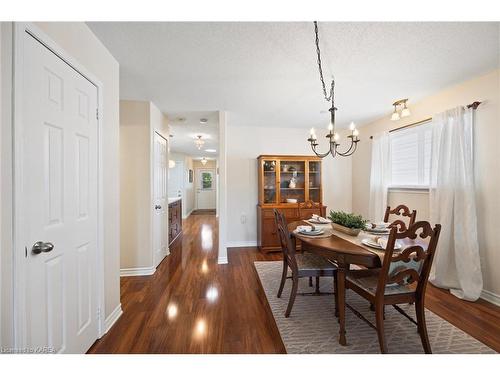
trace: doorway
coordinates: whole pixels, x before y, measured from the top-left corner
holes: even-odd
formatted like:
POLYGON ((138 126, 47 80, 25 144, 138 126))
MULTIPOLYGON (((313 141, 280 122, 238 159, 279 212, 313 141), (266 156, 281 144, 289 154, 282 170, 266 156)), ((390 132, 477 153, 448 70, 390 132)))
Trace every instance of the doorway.
POLYGON ((200 168, 196 170, 196 204, 197 210, 216 210, 216 174, 214 168, 200 168))

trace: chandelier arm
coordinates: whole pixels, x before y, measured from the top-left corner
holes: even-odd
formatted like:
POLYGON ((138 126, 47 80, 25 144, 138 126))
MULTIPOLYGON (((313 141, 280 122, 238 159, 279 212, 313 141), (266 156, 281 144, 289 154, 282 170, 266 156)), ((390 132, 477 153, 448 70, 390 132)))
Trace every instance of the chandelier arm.
POLYGON ((339 155, 344 157, 352 155, 356 150, 357 149, 357 145, 358 141, 353 141, 351 138, 351 144, 349 148, 349 149, 344 152, 338 152, 339 155))
POLYGON ((331 149, 324 153, 320 153, 316 151, 316 147, 311 141, 311 146, 312 150, 318 157, 323 158, 327 156, 331 153, 331 149))

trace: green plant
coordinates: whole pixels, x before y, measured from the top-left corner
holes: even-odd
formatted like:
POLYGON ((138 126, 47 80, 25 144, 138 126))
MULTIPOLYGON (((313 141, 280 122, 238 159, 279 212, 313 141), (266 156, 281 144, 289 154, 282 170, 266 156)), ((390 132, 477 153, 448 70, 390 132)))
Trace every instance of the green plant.
POLYGON ((341 211, 330 211, 329 217, 332 222, 343 226, 348 228, 357 229, 364 229, 366 224, 369 220, 365 220, 361 215, 356 215, 352 213, 348 213, 341 211))

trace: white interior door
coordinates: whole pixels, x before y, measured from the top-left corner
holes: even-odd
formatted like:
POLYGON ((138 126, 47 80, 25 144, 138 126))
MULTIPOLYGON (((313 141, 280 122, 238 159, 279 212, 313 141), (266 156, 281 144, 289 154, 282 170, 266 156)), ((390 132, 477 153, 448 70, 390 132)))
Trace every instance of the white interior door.
POLYGON ((197 203, 197 209, 216 209, 216 190, 215 169, 207 168, 202 169, 197 169, 197 191, 196 195, 197 203))
POLYGON ((167 186, 168 166, 168 153, 167 140, 155 131, 154 136, 154 156, 153 177, 154 181, 153 196, 153 240, 155 267, 159 264, 167 254, 168 250, 168 190, 167 186))
POLYGON ((98 129, 97 116, 98 100, 98 88, 26 32, 21 46, 23 53, 22 122, 22 208, 15 208, 22 216, 22 234, 26 248, 26 336, 27 346, 33 348, 37 347, 60 353, 84 353, 98 337, 96 271, 97 265, 98 210, 98 129))
POLYGON ((177 161, 175 163, 175 167, 169 169, 169 176, 168 185, 169 197, 183 197, 184 185, 184 166, 183 162, 177 161))

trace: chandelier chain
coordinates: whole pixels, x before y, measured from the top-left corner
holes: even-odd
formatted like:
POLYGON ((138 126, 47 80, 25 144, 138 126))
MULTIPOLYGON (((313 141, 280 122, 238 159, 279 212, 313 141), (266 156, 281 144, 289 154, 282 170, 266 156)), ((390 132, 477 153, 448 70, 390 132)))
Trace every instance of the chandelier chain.
POLYGON ((333 103, 334 88, 335 82, 333 78, 332 80, 329 93, 327 93, 326 85, 324 79, 322 67, 321 53, 319 43, 319 37, 318 26, 317 21, 314 21, 315 34, 315 38, 317 57, 318 68, 320 76, 320 79, 325 100, 329 102, 332 101, 332 105, 333 103))

